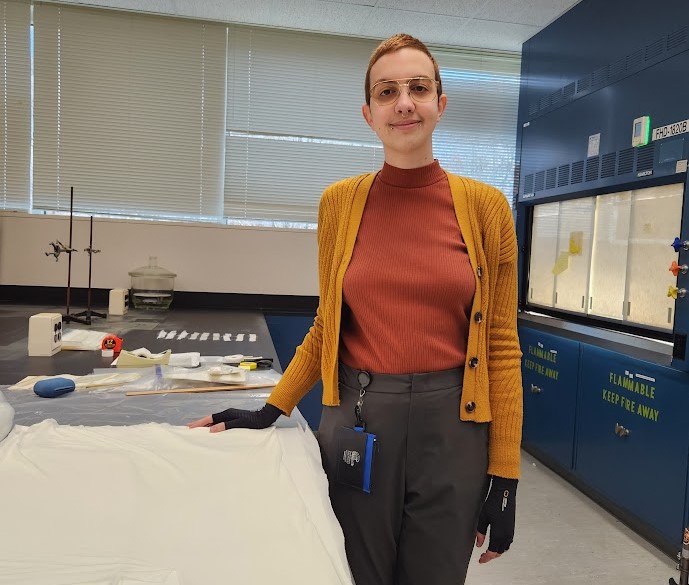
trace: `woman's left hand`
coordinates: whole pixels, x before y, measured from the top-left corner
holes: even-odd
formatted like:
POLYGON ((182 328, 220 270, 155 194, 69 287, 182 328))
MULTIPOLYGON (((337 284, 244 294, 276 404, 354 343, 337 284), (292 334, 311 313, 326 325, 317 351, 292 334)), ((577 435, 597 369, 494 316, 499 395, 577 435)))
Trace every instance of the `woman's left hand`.
POLYGON ((516 493, 518 480, 493 476, 490 490, 480 512, 476 536, 476 546, 480 548, 484 544, 489 525, 490 527, 490 534, 488 550, 480 554, 479 563, 486 563, 500 556, 504 552, 508 550, 513 540, 515 529, 516 493))

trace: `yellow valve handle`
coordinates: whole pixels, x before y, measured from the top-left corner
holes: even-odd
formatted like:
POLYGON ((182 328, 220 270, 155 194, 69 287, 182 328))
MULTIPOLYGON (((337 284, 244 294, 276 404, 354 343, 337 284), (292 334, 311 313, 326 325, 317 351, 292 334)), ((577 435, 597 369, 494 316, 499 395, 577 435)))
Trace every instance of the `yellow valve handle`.
POLYGON ((674 299, 677 299, 678 293, 678 287, 670 285, 667 292, 667 297, 670 297, 674 299))

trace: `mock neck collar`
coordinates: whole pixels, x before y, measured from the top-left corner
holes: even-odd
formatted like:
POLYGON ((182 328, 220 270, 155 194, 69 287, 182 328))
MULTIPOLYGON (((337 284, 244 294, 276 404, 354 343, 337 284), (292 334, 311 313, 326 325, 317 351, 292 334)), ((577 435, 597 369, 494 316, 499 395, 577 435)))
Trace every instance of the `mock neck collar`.
POLYGON ((420 188, 428 186, 442 180, 446 177, 438 161, 434 160, 432 163, 418 168, 404 169, 392 166, 384 162, 383 167, 377 177, 384 183, 394 187, 405 188, 420 188))

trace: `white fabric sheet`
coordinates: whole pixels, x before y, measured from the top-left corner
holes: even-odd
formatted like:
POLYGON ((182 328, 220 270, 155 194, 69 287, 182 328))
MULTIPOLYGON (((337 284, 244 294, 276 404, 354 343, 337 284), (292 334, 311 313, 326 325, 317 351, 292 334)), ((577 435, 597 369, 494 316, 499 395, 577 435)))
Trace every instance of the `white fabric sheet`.
POLYGON ((144 583, 187 585, 217 583, 303 585, 352 585, 341 531, 331 509, 315 437, 300 428, 271 428, 261 431, 241 430, 212 434, 206 429, 192 429, 154 423, 127 427, 71 427, 48 420, 30 427, 17 426, 0 445, 0 584, 62 585, 82 583, 129 585, 144 583))
MULTIPOLYGON (((7 436, 14 426, 14 416, 15 412, 13 407, 6 401, 2 392, 0 392, 0 442, 7 436)), ((0 478, 3 476, 0 472, 0 478)), ((0 490, 0 498, 2 492, 0 490)))
POLYGON ((2 581, 16 585, 31 585, 47 583, 54 585, 182 585, 175 571, 156 569, 124 559, 65 556, 46 563, 38 562, 31 558, 0 561, 3 569, 2 581))

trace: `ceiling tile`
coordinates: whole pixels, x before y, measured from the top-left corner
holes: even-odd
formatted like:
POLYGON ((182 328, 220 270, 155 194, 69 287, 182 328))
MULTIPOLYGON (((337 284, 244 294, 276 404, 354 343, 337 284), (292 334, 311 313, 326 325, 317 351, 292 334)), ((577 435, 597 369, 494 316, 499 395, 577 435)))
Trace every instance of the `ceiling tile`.
POLYGON ((470 18, 479 10, 486 0, 428 0, 421 2, 418 0, 379 0, 375 4, 376 8, 383 8, 392 9, 398 11, 413 12, 421 14, 430 14, 452 16, 470 18))
POLYGON ((421 2, 417 0, 193 0, 182 2, 178 0, 59 0, 64 3, 86 6, 90 5, 219 21, 382 39, 399 32, 408 32, 429 44, 521 51, 521 44, 580 0, 425 0, 421 2))
POLYGON ((578 4, 580 0, 492 0, 484 3, 480 10, 475 14, 475 18, 484 20, 515 23, 541 27, 545 26, 553 21, 573 6, 578 4))
POLYGON ((348 4, 352 4, 372 7, 376 5, 376 0, 316 0, 322 2, 341 3, 348 4))
POLYGON ((481 20, 471 20, 452 37, 452 45, 463 47, 472 47, 504 51, 521 52, 522 44, 539 31, 539 27, 508 23, 492 22, 481 20))
POLYGON ((451 35, 470 20, 464 18, 443 16, 432 14, 411 13, 404 11, 376 7, 370 13, 366 21, 362 23, 361 34, 376 38, 385 38, 397 33, 404 32, 416 37, 428 44, 446 44, 451 35))

